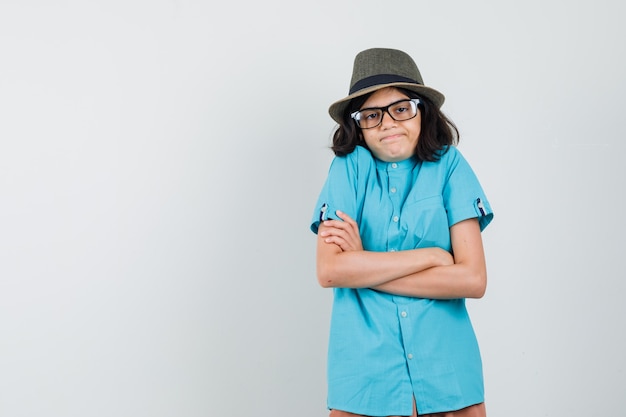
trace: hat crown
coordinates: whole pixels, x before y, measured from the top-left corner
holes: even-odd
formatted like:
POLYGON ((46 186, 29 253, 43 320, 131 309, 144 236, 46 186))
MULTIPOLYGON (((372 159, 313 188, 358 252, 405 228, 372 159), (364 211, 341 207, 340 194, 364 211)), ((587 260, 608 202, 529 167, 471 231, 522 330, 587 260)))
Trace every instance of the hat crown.
POLYGON ((424 84, 418 68, 415 62, 409 55, 402 51, 394 49, 384 48, 372 48, 363 51, 357 54, 354 61, 353 70, 350 86, 350 94, 374 84, 375 80, 381 81, 381 77, 390 79, 388 82, 398 81, 411 82, 418 84, 424 84))
POLYGON ((397 49, 381 48, 372 48, 360 52, 355 56, 349 92, 347 96, 333 103, 329 108, 329 114, 337 123, 342 123, 344 116, 349 116, 346 112, 352 100, 383 88, 390 87, 400 88, 417 93, 419 97, 428 99, 439 109, 445 100, 444 95, 433 88, 425 86, 415 61, 406 53, 397 49))

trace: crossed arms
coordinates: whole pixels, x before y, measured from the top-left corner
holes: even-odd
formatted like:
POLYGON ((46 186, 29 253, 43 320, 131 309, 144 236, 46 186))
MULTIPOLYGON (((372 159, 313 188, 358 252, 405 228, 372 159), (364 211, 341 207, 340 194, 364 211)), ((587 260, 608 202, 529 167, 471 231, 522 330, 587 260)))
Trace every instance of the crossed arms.
POLYGON ((318 230, 317 247, 317 276, 321 287, 369 288, 397 295, 434 299, 481 298, 485 293, 487 278, 485 257, 478 220, 474 218, 461 221, 450 228, 453 257, 449 252, 437 247, 391 252, 381 252, 365 251, 362 246, 358 225, 346 214, 338 211, 337 215, 343 220, 328 220, 321 223, 318 230))

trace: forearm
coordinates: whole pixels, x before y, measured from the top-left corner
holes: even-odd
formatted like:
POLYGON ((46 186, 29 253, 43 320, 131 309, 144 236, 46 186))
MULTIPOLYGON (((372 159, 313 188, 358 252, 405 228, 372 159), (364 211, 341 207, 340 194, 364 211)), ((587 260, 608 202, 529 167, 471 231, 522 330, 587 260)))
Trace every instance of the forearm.
POLYGON ((413 297, 436 299, 475 298, 481 298, 485 293, 487 279, 485 270, 480 270, 464 264, 455 264, 455 265, 435 267, 392 280, 372 287, 373 289, 392 294, 413 297))
POLYGON ((469 219, 451 226, 451 238, 454 256, 454 265, 435 267, 374 286, 378 290, 398 295, 437 299, 468 298, 479 298, 483 296, 486 288, 487 278, 486 265, 479 225, 477 219, 469 219))
POLYGON ((368 288, 390 283, 400 278, 408 276, 444 263, 440 254, 444 250, 437 248, 427 248, 393 252, 351 251, 344 252, 336 249, 335 245, 321 242, 322 248, 318 248, 317 274, 321 286, 327 287, 368 288))

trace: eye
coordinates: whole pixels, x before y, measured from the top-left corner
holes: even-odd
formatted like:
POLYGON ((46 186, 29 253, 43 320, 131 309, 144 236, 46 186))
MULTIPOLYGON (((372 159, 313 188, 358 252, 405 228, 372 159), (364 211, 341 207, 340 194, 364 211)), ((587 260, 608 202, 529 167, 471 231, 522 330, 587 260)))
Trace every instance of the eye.
POLYGON ((410 111, 411 110, 408 104, 409 103, 401 103, 393 107, 393 112, 395 113, 399 113, 399 114, 410 111))
POLYGON ((361 114, 362 119, 370 121, 377 120, 379 117, 379 112, 377 111, 371 111, 365 110, 367 111, 362 111, 361 114))

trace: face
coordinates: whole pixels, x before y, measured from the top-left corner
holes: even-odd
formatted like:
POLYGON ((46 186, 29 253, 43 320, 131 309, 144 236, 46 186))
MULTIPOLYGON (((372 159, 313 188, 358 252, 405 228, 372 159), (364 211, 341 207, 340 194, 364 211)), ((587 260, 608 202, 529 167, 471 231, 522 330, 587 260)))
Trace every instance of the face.
MULTIPOLYGON (((386 112, 383 113, 382 121, 380 125, 373 128, 361 130, 364 139, 370 150, 375 157, 386 162, 398 162, 409 158, 413 156, 418 141, 421 128, 421 115, 418 109, 417 116, 411 119, 403 121, 396 121, 386 112)), ((395 88, 384 88, 373 93, 360 108, 363 109, 373 107, 383 107, 400 100, 410 98, 395 88)))

